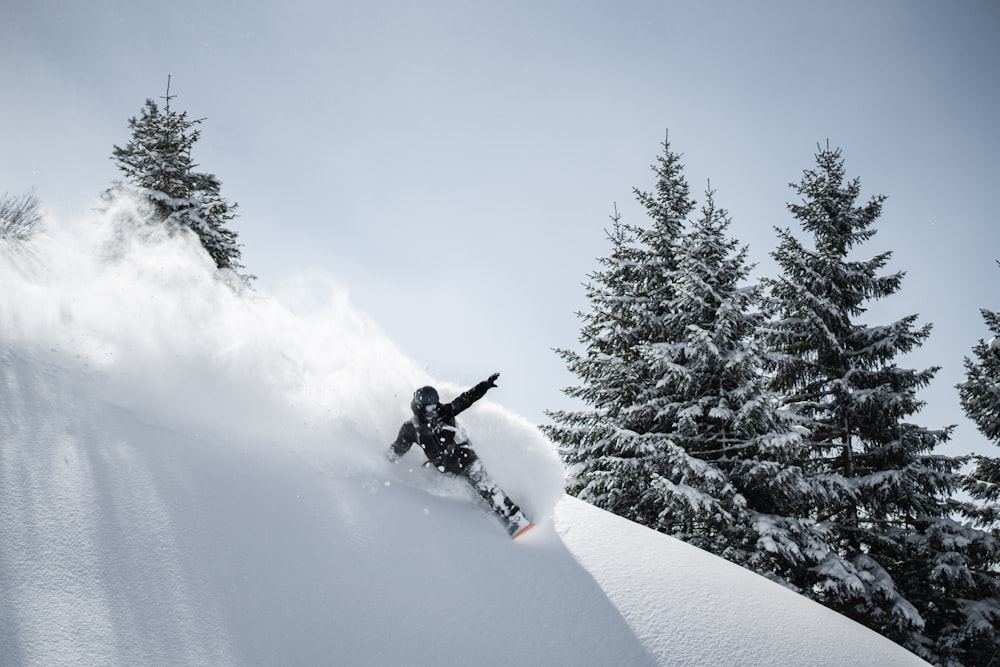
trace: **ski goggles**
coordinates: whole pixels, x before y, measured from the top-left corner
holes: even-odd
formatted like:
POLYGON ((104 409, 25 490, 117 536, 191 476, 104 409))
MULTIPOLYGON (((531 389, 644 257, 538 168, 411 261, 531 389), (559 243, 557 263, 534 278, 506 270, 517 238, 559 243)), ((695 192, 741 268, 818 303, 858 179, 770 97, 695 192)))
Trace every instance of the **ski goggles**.
POLYGON ((424 407, 425 413, 429 414, 435 412, 437 408, 438 407, 436 403, 432 403, 425 406, 424 407))

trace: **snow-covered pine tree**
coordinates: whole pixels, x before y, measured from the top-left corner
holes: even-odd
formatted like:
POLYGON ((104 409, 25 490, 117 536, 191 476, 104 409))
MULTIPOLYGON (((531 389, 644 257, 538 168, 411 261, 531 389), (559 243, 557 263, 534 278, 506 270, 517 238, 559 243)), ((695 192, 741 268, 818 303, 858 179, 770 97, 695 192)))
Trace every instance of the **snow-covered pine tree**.
POLYGON ((925 515, 914 520, 915 532, 906 536, 904 556, 891 570, 906 598, 918 609, 925 620, 923 631, 915 639, 916 643, 903 645, 934 664, 959 667, 964 666, 995 665, 1000 654, 1000 542, 995 535, 974 527, 985 516, 996 515, 996 506, 986 508, 968 501, 950 499, 939 516, 925 515))
POLYGON ((734 257, 729 256, 736 244, 722 236, 729 222, 724 211, 715 207, 714 193, 708 191, 701 216, 680 238, 668 279, 674 291, 673 299, 661 305, 659 316, 669 323, 666 329, 678 337, 673 340, 644 343, 639 347, 653 372, 654 384, 640 395, 636 408, 655 416, 655 427, 643 435, 649 449, 660 454, 660 462, 653 474, 653 487, 657 492, 657 515, 650 527, 731 559, 743 561, 747 530, 751 523, 745 499, 730 482, 722 468, 744 443, 737 413, 743 405, 739 392, 758 393, 744 384, 755 371, 744 366, 747 340, 753 331, 752 307, 753 291, 741 290, 735 282, 746 276, 745 250, 734 257))
POLYGON ((812 516, 833 536, 838 553, 806 574, 814 580, 803 592, 928 658, 935 656, 935 596, 925 589, 928 579, 939 585, 938 593, 953 589, 951 579, 932 568, 950 560, 960 570, 953 548, 961 532, 965 540, 983 535, 953 522, 950 517, 957 507, 950 497, 960 482, 956 472, 964 460, 933 452, 947 439, 950 429, 933 431, 903 421, 923 407, 915 392, 929 383, 937 369, 918 371, 898 367, 893 359, 919 346, 929 335, 930 325, 916 327, 916 314, 885 325, 871 326, 858 321, 870 300, 886 297, 899 290, 903 274, 878 275, 892 255, 887 251, 866 260, 851 260, 852 250, 875 234, 872 224, 880 216, 884 197, 876 196, 859 206, 860 182, 847 180, 840 150, 819 149, 816 169, 806 170, 796 190, 803 200, 788 207, 804 231, 812 235, 813 247, 806 247, 787 230, 778 230, 780 244, 772 254, 784 272, 779 278, 767 280, 771 318, 768 337, 773 367, 772 386, 808 429, 806 456, 799 463, 808 475, 812 516))
POLYGON ((648 520, 651 510, 647 509, 653 453, 643 451, 640 435, 643 424, 637 423, 631 410, 632 402, 644 389, 644 360, 636 353, 636 342, 642 335, 634 282, 636 265, 634 239, 615 211, 608 237, 612 245, 612 254, 599 260, 603 268, 591 275, 585 290, 592 307, 591 312, 578 314, 583 321, 580 339, 587 349, 585 356, 568 349, 555 350, 566 362, 567 368, 581 379, 581 385, 564 389, 565 393, 590 405, 593 409, 580 411, 551 411, 546 414, 556 423, 541 426, 542 430, 559 445, 568 468, 567 491, 592 504, 637 521, 648 520))
POLYGON ((636 407, 648 405, 650 392, 655 391, 655 381, 647 359, 643 356, 641 345, 677 340, 664 328, 670 324, 664 313, 674 294, 671 279, 676 263, 674 252, 686 218, 694 208, 679 157, 664 140, 663 153, 652 168, 657 179, 655 195, 636 190, 636 196, 652 218, 651 228, 623 225, 616 210, 608 236, 613 248, 610 255, 599 260, 603 268, 591 275, 586 291, 593 310, 578 314, 583 321, 580 340, 585 347, 584 355, 571 350, 556 350, 583 384, 563 390, 569 396, 580 399, 591 407, 581 411, 553 411, 546 414, 556 423, 541 427, 561 448, 569 469, 566 490, 584 500, 648 526, 655 522, 661 509, 653 482, 665 453, 652 449, 643 436, 656 428, 656 414, 636 407))
MULTIPOLYGON (((964 664, 988 664, 1000 654, 1000 458, 977 454, 973 469, 964 476, 963 488, 976 503, 963 503, 956 514, 991 532, 988 536, 978 535, 969 536, 964 526, 956 526, 953 535, 943 530, 941 539, 948 541, 950 549, 941 551, 951 556, 935 570, 942 575, 948 576, 961 595, 950 592, 947 606, 942 605, 935 623, 940 626, 937 643, 964 664)), ((981 339, 972 347, 974 358, 965 357, 964 362, 966 380, 957 386, 963 411, 976 425, 979 431, 995 444, 1000 445, 1000 313, 984 308, 980 312, 992 336, 987 342, 981 339)))
POLYGON ((645 435, 651 449, 664 453, 653 487, 659 490, 659 513, 653 527, 754 570, 796 589, 795 574, 816 564, 831 551, 822 530, 804 512, 797 494, 808 482, 796 464, 802 439, 789 415, 777 409, 777 396, 766 387, 759 339, 763 316, 759 309, 761 286, 745 284, 752 268, 747 262, 747 249, 726 234, 731 223, 726 211, 716 206, 713 191, 707 191, 700 217, 691 224, 677 248, 673 284, 677 293, 669 306, 670 331, 680 332, 680 340, 642 346, 658 378, 647 409, 657 415, 657 428, 645 435))
MULTIPOLYGON (((992 336, 989 341, 980 340, 972 349, 974 359, 966 357, 964 361, 966 380, 958 385, 960 400, 964 412, 976 425, 979 431, 995 444, 1000 445, 1000 313, 983 308, 980 312, 992 336)), ((975 492, 975 496, 993 503, 1000 501, 1000 459, 980 455, 973 476, 977 483, 971 490, 975 492)))
POLYGON ((236 216, 237 205, 228 203, 221 195, 221 182, 214 175, 196 171, 197 165, 192 161, 191 150, 201 135, 197 127, 202 121, 189 119, 186 112, 178 112, 170 108, 169 82, 164 108, 160 109, 154 100, 147 99, 140 116, 128 120, 133 135, 124 147, 113 146, 113 157, 118 167, 127 177, 127 184, 150 202, 157 218, 169 226, 189 229, 196 233, 202 245, 210 255, 218 268, 237 271, 243 268, 239 261, 241 255, 236 232, 227 226, 236 216))

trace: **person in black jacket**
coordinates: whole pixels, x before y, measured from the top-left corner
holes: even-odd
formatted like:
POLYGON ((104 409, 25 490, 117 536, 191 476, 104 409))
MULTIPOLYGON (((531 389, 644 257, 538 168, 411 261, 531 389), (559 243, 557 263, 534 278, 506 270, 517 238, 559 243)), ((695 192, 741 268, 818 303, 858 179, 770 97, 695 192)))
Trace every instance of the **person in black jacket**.
POLYGON ((494 388, 499 374, 495 373, 448 403, 441 403, 437 390, 429 385, 416 389, 411 402, 412 418, 403 423, 389 453, 390 460, 396 462, 415 445, 423 451, 427 459, 425 465, 433 465, 441 472, 463 476, 491 507, 512 537, 516 537, 532 526, 518 507, 488 477, 478 457, 472 448, 464 431, 457 423, 455 417, 485 395, 490 388, 494 388))

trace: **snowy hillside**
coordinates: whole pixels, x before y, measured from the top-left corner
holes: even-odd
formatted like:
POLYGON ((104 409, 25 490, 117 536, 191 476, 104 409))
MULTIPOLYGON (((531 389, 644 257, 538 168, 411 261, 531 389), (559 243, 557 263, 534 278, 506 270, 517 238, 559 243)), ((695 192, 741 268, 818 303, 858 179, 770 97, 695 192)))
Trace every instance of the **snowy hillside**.
POLYGON ((462 484, 421 467, 415 451, 393 466, 382 455, 407 411, 412 388, 433 381, 447 398, 501 367, 470 367, 467 378, 429 378, 353 308, 343 290, 320 276, 301 276, 276 294, 238 293, 215 278, 212 265, 189 239, 166 239, 146 228, 142 242, 113 221, 135 216, 127 204, 36 240, 30 248, 0 245, 0 657, 2 665, 917 665, 922 661, 868 630, 763 579, 703 552, 563 496, 559 458, 532 425, 503 409, 504 381, 463 417, 489 471, 541 526, 514 543, 462 484))

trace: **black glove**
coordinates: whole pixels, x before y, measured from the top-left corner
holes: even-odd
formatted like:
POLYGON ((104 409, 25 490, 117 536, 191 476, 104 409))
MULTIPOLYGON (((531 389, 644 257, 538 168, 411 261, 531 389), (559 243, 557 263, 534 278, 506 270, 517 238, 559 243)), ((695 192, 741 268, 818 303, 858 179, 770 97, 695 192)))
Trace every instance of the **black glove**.
POLYGON ((497 386, 495 383, 499 376, 499 373, 493 373, 487 380, 487 386, 490 388, 494 388, 497 386))

